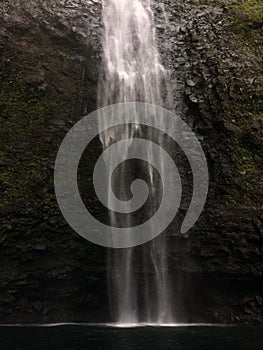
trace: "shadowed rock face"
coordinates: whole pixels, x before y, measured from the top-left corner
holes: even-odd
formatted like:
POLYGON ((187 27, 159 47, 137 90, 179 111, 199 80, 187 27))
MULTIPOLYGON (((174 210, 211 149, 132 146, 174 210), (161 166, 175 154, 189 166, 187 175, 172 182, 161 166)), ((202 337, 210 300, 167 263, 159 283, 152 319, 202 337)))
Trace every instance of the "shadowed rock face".
MULTIPOLYGON (((95 246, 84 240, 71 230, 62 217, 56 203, 53 188, 53 168, 57 150, 63 138, 72 125, 84 115, 96 109, 96 92, 100 61, 101 1, 51 1, 12 1, 3 1, 0 10, 0 114, 1 118, 0 139, 0 184, 1 188, 0 221, 0 323, 16 322, 109 321, 105 266, 106 249, 95 246)), ((169 228, 171 277, 175 287, 174 299, 178 309, 178 319, 182 321, 209 322, 262 323, 263 286, 262 237, 260 214, 260 189, 262 117, 262 6, 259 2, 246 1, 231 5, 226 1, 168 1, 163 1, 166 15, 160 2, 154 3, 159 44, 164 64, 171 69, 174 91, 175 111, 185 118, 199 136, 208 159, 210 176, 210 193, 205 210, 188 238, 175 235, 178 220, 169 228)), ((93 166, 101 150, 100 142, 95 139, 87 157, 88 163, 83 169, 91 179, 93 166)), ((89 205, 98 218, 106 215, 93 194, 89 205)), ((184 217, 191 190, 187 189, 179 215, 179 221, 184 217)), ((143 268, 139 263, 136 270, 139 278, 143 268)), ((87 192, 92 193, 92 185, 88 182, 87 192)))

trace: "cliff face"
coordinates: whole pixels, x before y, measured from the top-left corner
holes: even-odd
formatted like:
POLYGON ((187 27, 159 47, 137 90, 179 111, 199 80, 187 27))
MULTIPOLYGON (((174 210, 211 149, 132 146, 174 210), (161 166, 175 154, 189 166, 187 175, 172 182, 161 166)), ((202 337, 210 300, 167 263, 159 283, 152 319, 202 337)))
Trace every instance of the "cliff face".
MULTIPOLYGON (((26 1, 2 1, 0 17, 0 51, 1 55, 0 76, 0 114, 1 118, 0 139, 0 184, 1 188, 0 229, 0 322, 105 321, 109 319, 105 262, 107 250, 85 241, 70 229, 62 217, 55 200, 53 185, 53 172, 56 153, 63 138, 72 125, 84 115, 96 109, 96 92, 100 60, 101 1, 51 1, 26 1)), ((175 283, 175 296, 181 321, 201 321, 257 323, 262 322, 263 290, 262 236, 259 205, 262 195, 260 191, 262 116, 262 30, 263 9, 261 0, 232 3, 225 1, 185 1, 165 0, 166 17, 159 2, 154 5, 160 48, 164 62, 171 68, 176 111, 188 121, 200 138, 209 163, 210 183, 209 197, 204 212, 187 238, 171 235, 170 263, 175 283)), ((95 142, 90 157, 91 165, 100 153, 99 142, 95 142)), ((182 207, 180 216, 185 215, 182 207)), ((96 199, 93 203, 96 212, 96 199)))
MULTIPOLYGON (((262 39, 262 2, 249 2, 237 3, 202 1, 204 2, 192 2, 184 12, 187 20, 180 30, 184 33, 183 47, 185 51, 183 67, 184 77, 183 106, 187 120, 192 121, 195 132, 199 135, 206 153, 209 164, 210 182, 209 197, 204 211, 198 223, 192 230, 190 236, 182 245, 182 254, 178 262, 181 269, 191 275, 189 284, 183 280, 182 284, 187 286, 183 294, 187 295, 189 286, 195 290, 192 309, 197 304, 206 304, 208 309, 212 307, 216 320, 232 322, 262 321, 262 230, 261 211, 262 184, 261 180, 262 168, 261 156, 262 152, 262 39), (218 308, 213 307, 218 303, 218 308)), ((194 313, 190 307, 189 314, 194 313)))
MULTIPOLYGON (((82 319, 93 319, 92 312, 96 311, 94 317, 100 318, 98 307, 103 304, 106 284, 104 260, 105 254, 104 250, 89 244, 71 231, 63 220, 56 203, 53 185, 54 162, 58 148, 66 133, 80 117, 96 109, 96 95, 98 71, 98 55, 92 45, 94 39, 87 40, 89 34, 81 22, 76 33, 70 22, 73 17, 75 23, 82 12, 81 3, 77 3, 76 8, 55 1, 52 8, 49 1, 13 2, 6 2, 2 16, 1 59, 1 156, 1 272, 0 313, 2 322, 35 322, 82 319)), ((96 25, 98 15, 86 6, 88 17, 85 23, 96 25)), ((93 5, 93 10, 97 11, 98 6, 93 5)))

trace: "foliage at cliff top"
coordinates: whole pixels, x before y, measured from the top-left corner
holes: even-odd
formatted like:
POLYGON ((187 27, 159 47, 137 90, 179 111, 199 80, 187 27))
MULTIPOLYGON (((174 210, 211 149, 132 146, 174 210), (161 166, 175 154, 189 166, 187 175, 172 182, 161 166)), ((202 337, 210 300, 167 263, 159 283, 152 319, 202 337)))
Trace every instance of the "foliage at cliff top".
POLYGON ((235 31, 247 47, 248 49, 253 50, 260 55, 263 53, 263 39, 262 41, 263 33, 263 0, 256 0, 254 1, 246 1, 242 3, 238 2, 233 2, 229 4, 229 8, 230 12, 234 15, 235 19, 235 31))

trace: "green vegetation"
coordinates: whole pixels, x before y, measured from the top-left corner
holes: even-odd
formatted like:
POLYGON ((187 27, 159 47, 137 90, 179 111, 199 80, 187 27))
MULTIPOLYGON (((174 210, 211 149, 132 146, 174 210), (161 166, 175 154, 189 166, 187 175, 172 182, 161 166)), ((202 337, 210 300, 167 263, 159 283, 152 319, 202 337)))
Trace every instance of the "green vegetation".
POLYGON ((74 48, 70 44, 63 49, 50 42, 49 34, 36 27, 24 33, 24 39, 7 46, 0 62, 0 118, 1 122, 0 133, 0 189, 1 193, 0 216, 1 235, 13 231, 19 231, 19 228, 32 227, 30 223, 33 216, 35 221, 39 223, 39 232, 43 225, 52 225, 58 213, 53 187, 53 169, 57 151, 60 143, 73 122, 79 119, 84 112, 83 105, 90 111, 94 109, 95 101, 97 72, 95 64, 91 57, 87 58, 90 62, 89 68, 84 60, 72 60, 72 53, 82 55, 82 46, 77 44, 77 38, 73 38, 74 48), (83 81, 83 70, 85 70, 85 78, 83 81))
POLYGON ((248 51, 253 52, 258 55, 262 55, 263 51, 263 0, 255 0, 253 1, 246 1, 242 3, 238 2, 234 2, 230 3, 228 7, 229 11, 232 15, 234 20, 234 25, 233 30, 244 45, 248 51))
POLYGON ((228 96, 228 101, 224 102, 225 124, 231 124, 235 130, 229 137, 229 143, 232 155, 232 182, 226 187, 225 200, 230 203, 251 204, 258 205, 261 197, 260 188, 261 174, 263 165, 262 158, 262 140, 260 136, 260 128, 262 128, 263 106, 263 86, 262 82, 263 70, 263 0, 257 1, 233 2, 228 5, 229 20, 230 24, 227 29, 227 35, 231 37, 231 47, 238 55, 239 62, 233 62, 235 67, 230 73, 225 75, 225 91, 228 96), (239 64, 242 60, 242 66, 239 64))

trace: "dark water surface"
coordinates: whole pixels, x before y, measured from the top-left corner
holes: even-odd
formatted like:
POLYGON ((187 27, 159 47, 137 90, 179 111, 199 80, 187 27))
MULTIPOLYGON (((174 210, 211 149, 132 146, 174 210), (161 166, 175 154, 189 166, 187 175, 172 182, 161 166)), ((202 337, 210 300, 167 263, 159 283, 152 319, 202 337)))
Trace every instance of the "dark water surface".
POLYGON ((0 349, 5 350, 118 350, 200 350, 263 350, 263 327, 256 327, 212 326, 170 327, 149 327, 127 328, 115 328, 99 326, 71 325, 52 327, 0 327, 0 349))

